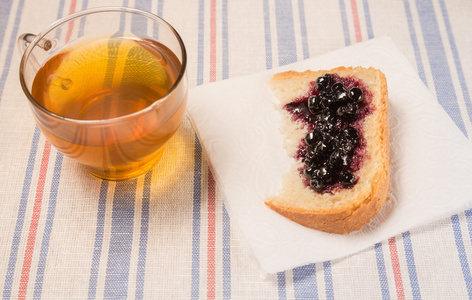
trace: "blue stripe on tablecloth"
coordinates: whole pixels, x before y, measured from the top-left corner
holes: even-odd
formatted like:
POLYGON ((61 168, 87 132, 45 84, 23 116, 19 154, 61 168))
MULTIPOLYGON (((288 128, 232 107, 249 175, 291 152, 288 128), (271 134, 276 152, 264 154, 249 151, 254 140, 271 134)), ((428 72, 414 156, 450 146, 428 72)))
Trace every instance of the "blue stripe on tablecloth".
POLYGON ((382 244, 383 243, 378 243, 374 245, 376 257, 378 274, 379 275, 379 279, 382 295, 382 299, 387 300, 391 299, 390 298, 388 280, 386 272, 386 267, 383 253, 382 244))
POLYGON ((351 43, 350 37, 350 33, 349 29, 347 16, 346 7, 344 0, 339 0, 339 5, 340 9, 342 26, 344 34, 344 36, 345 46, 349 46, 351 43))
MULTIPOLYGON (((21 13, 23 9, 24 4, 24 0, 20 0, 17 11, 15 17, 14 26, 13 26, 11 35, 7 51, 6 57, 9 58, 13 56, 13 51, 15 47, 18 34, 18 31, 21 18, 21 13)), ((11 63, 13 59, 6 59, 4 63, 3 70, 2 74, 0 78, 0 104, 3 97, 3 92, 7 77, 8 77, 11 63)))
POLYGON ((272 55, 272 43, 271 34, 270 19, 270 15, 269 4, 268 0, 263 0, 263 4, 264 24, 265 48, 266 52, 266 69, 268 70, 273 68, 272 55))
POLYGON ((307 33, 306 24, 306 19, 304 5, 304 0, 298 0, 298 7, 300 23, 300 29, 302 45, 303 53, 303 59, 308 59, 309 57, 309 50, 307 33))
POLYGON ((199 85, 203 84, 204 76, 204 48, 205 50, 204 43, 204 27, 205 19, 204 7, 205 1, 203 0, 199 0, 198 19, 198 41, 197 64, 197 85, 199 85))
POLYGON ((278 50, 279 66, 281 66, 292 63, 296 62, 297 58, 295 36, 294 26, 292 5, 290 1, 276 0, 275 1, 276 28, 278 40, 278 50))
MULTIPOLYGON (((135 299, 143 299, 144 289, 145 272, 146 260, 148 237, 149 215, 150 187, 151 185, 152 171, 145 174, 143 189, 141 213, 141 221, 138 256, 138 262, 136 278, 136 282, 135 299)), ((131 22, 131 31, 138 36, 145 36, 147 31, 147 19, 133 15, 131 22)), ((136 8, 151 12, 152 5, 152 1, 142 0, 135 0, 135 8, 136 8)), ((157 8, 161 10, 158 14, 162 15, 162 3, 160 0, 157 8)), ((154 35, 157 36, 157 30, 154 30, 154 35)), ((156 24, 153 24, 154 29, 156 24)))
MULTIPOLYGON (((157 3, 157 9, 156 13, 159 17, 163 17, 163 14, 164 0, 158 0, 157 3)), ((153 25, 153 38, 157 40, 159 39, 159 24, 155 23, 153 25)))
POLYGON ((44 278, 44 274, 46 266, 47 256, 49 248, 49 243, 54 222, 55 212, 58 193, 60 179, 61 175, 62 165, 64 154, 57 152, 50 192, 47 216, 44 230, 41 245, 40 255, 37 269, 36 280, 34 290, 34 299, 41 299, 42 287, 44 278))
MULTIPOLYGON (((472 209, 469 209, 465 211, 465 216, 469 233, 469 241, 472 242, 472 209)), ((472 299, 471 295, 470 290, 468 290, 469 298, 472 299)), ((471 283, 470 281, 465 283, 468 287, 471 283)))
POLYGON ((286 290, 286 277, 285 272, 278 272, 277 275, 278 293, 278 299, 281 300, 285 300, 287 299, 286 290))
MULTIPOLYGON (((56 19, 58 20, 62 18, 64 14, 65 0, 61 0, 59 3, 58 11, 57 12, 56 19)), ((58 28, 55 34, 54 38, 56 38, 56 39, 60 37, 62 30, 61 28, 58 28)))
POLYGON ((12 7, 12 4, 13 0, 4 0, 0 2, 0 13, 1 11, 0 20, 0 48, 2 45, 5 34, 9 17, 11 13, 10 11, 12 7))
MULTIPOLYGON (((119 28, 118 32, 124 32, 126 23, 126 16, 123 12, 120 17, 120 21, 119 28)), ((122 5, 122 6, 127 7, 129 5, 128 0, 123 0, 122 5)))
POLYGON ((454 237, 457 249, 458 249, 459 259, 461 267, 469 298, 472 299, 472 278, 469 266, 467 254, 466 250, 464 246, 462 232, 460 227, 460 223, 459 216, 456 214, 451 217, 451 219, 454 233, 454 237))
POLYGON ((192 272, 191 295, 192 299, 199 299, 199 290, 200 262, 200 223, 201 215, 200 217, 201 203, 201 182, 202 160, 202 148, 197 136, 195 134, 194 171, 194 176, 193 203, 193 215, 192 238, 192 272))
MULTIPOLYGON (((86 17, 82 18, 81 17, 80 21, 78 33, 78 36, 82 36, 84 35, 84 31, 86 19, 86 17)), ((82 3, 81 10, 85 10, 88 6, 88 0, 84 0, 82 3)))
MULTIPOLYGON (((159 17, 163 17, 163 11, 164 1, 158 0, 157 5, 157 9, 156 13, 159 17)), ((155 23, 153 25, 153 38, 157 40, 159 39, 159 24, 155 23)))
POLYGON ((326 299, 331 300, 335 299, 334 298, 334 293, 332 277, 331 262, 329 261, 325 261, 324 263, 323 261, 324 273, 325 289, 326 295, 326 299))
POLYGON ((223 247, 222 251, 223 259, 223 299, 231 299, 231 245, 230 241, 231 239, 230 222, 230 218, 228 213, 224 204, 222 209, 223 211, 222 221, 223 223, 223 247))
POLYGON ((126 298, 128 290, 128 283, 133 240, 134 214, 135 203, 137 183, 137 179, 133 179, 128 181, 116 182, 112 212, 110 245, 108 255, 108 260, 106 270, 104 297, 113 299, 120 298, 126 298))
MULTIPOLYGON (((146 36, 147 32, 147 19, 141 16, 133 14, 131 20, 131 30, 135 35, 143 37, 146 36)), ((134 6, 136 8, 151 12, 151 9, 152 1, 144 0, 136 0, 134 6)))
POLYGON ((228 79, 229 77, 229 50, 228 27, 228 0, 223 0, 222 3, 222 79, 228 79))
MULTIPOLYGON (((116 183, 115 188, 112 212, 111 233, 105 279, 104 298, 110 298, 127 297, 130 265, 133 241, 134 214, 137 182, 137 178, 132 180, 116 183)), ((140 23, 140 19, 132 19, 131 24, 132 30, 140 32, 140 27, 136 27, 136 23, 140 23)), ((120 22, 120 31, 123 31, 125 26, 125 15, 122 14, 120 22)), ((128 0, 123 0, 123 6, 128 6, 128 0)), ((138 3, 138 5, 146 5, 143 3, 138 3)))
POLYGON ((88 300, 95 299, 96 295, 97 281, 98 277, 99 265, 101 256, 103 241, 104 230, 105 214, 107 194, 109 184, 108 181, 102 181, 100 188, 97 215, 96 229, 93 254, 90 274, 88 296, 88 300))
MULTIPOLYGON (((200 142, 197 136, 195 134, 194 161, 193 204, 192 231, 192 270, 191 293, 192 299, 199 299, 200 271, 200 239, 201 207, 201 190, 202 154, 202 150, 200 142)), ((201 85, 203 83, 204 71, 204 25, 205 19, 204 10, 205 0, 199 0, 198 19, 198 45, 197 68, 197 85, 201 85)))
POLYGON ((469 209, 465 211, 465 215, 469 232, 469 238, 472 243, 472 209, 469 209))
POLYGON ((315 300, 319 298, 318 293, 317 283, 316 268, 316 264, 311 264, 304 266, 298 267, 293 269, 293 275, 294 295, 295 299, 310 299, 315 300))
POLYGON ((416 3, 419 19, 423 34, 427 38, 423 39, 424 41, 433 77, 435 91, 439 102, 443 108, 453 120, 466 137, 467 133, 460 112, 457 101, 457 97, 452 82, 450 69, 446 58, 445 49, 441 37, 438 24, 433 5, 431 1, 415 0, 416 3))
MULTIPOLYGON (((148 237, 149 223, 149 218, 150 198, 151 188, 152 170, 146 174, 144 179, 142 203, 141 214, 141 219, 140 238, 139 245, 138 262, 136 280, 136 284, 135 299, 143 299, 144 295, 144 284, 145 278, 148 237)), ((139 0, 135 2, 135 7, 141 9, 151 11, 151 1, 139 0)), ((161 17, 163 16, 163 9, 164 1, 158 0, 157 3, 157 9, 156 14, 161 17)), ((158 24, 153 24, 153 37, 158 40, 158 24)))
POLYGON ((157 7, 157 12, 156 12, 158 16, 162 17, 163 16, 163 12, 164 0, 158 0, 157 7))
POLYGON ((417 275, 415 261, 414 257, 412 244, 410 234, 407 230, 407 232, 402 233, 406 259, 408 268, 409 275, 411 288, 412 290, 413 299, 421 299, 421 295, 417 275))
POLYGON ((467 86, 460 59, 457 49, 454 37, 450 23, 448 14, 446 6, 444 1, 440 0, 440 5, 443 18, 445 24, 446 30, 448 36, 449 42, 453 57, 457 73, 465 103, 467 112, 470 120, 472 123, 472 103, 469 91, 467 86))
POLYGON ((144 180, 142 200, 141 217, 141 223, 140 234, 137 271, 136 284, 135 299, 143 299, 144 291, 145 270, 147 253, 148 236, 149 226, 149 214, 150 202, 152 171, 145 174, 144 180))
POLYGON ((365 19, 367 31, 368 39, 370 39, 374 38, 374 36, 372 24, 369 7, 368 0, 363 0, 363 6, 365 19))
POLYGON ((18 253, 25 217, 28 201, 32 178, 40 137, 40 130, 36 125, 34 132, 30 149, 30 153, 28 158, 25 175, 16 222, 11 248, 7 272, 5 278, 3 293, 3 299, 10 299, 11 295, 11 291, 18 253))
MULTIPOLYGON (((222 211, 222 225, 223 229, 222 246, 222 257, 223 279, 223 299, 231 299, 231 241, 230 218, 224 203, 223 202, 222 211)), ((222 3, 222 79, 226 79, 229 78, 229 53, 228 14, 228 0, 223 0, 222 3)))
POLYGON ((412 45, 414 51, 417 68, 417 73, 418 71, 419 76, 425 85, 427 85, 427 82, 424 67, 422 61, 419 47, 417 37, 413 23, 413 19, 410 7, 408 0, 404 0, 404 6, 406 18, 407 21, 410 34, 410 37, 412 45))

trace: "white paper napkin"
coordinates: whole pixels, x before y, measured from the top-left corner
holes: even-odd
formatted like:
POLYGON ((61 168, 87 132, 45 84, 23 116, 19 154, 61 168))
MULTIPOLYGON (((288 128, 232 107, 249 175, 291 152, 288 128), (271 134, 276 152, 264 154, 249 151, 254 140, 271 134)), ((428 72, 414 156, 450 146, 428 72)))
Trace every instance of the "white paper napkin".
POLYGON ((191 89, 188 104, 188 111, 203 147, 209 157, 214 175, 226 198, 226 205, 233 223, 238 225, 252 253, 264 274, 273 273, 312 263, 335 259, 355 253, 390 237, 440 218, 451 216, 472 206, 472 144, 457 127, 422 82, 408 61, 389 38, 380 38, 345 48, 325 55, 254 75, 222 81, 191 89), (303 227, 282 217, 265 206, 264 201, 267 196, 276 194, 281 187, 281 176, 288 171, 290 160, 282 146, 282 137, 278 130, 280 116, 273 106, 275 100, 266 84, 273 74, 284 70, 329 69, 338 66, 372 66, 383 71, 387 77, 390 105, 391 145, 391 188, 389 194, 392 199, 373 220, 359 231, 345 235, 330 234, 303 227))

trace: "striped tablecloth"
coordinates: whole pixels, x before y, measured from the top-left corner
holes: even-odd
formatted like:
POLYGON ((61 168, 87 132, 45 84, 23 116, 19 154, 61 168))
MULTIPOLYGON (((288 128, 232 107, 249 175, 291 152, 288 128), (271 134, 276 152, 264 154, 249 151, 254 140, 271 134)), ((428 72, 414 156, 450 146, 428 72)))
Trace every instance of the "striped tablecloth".
POLYGON ((311 57, 376 37, 390 36, 416 69, 419 76, 467 138, 472 135, 472 34, 472 2, 468 0, 291 0, 232 1, 224 0, 152 0, 1 0, 0 5, 0 283, 3 299, 21 298, 84 299, 118 298, 141 299, 458 299, 472 298, 472 209, 390 238, 360 253, 337 260, 304 266, 262 278, 256 264, 246 249, 244 241, 223 205, 224 196, 209 170, 208 159, 187 118, 170 143, 159 166, 138 179, 118 183, 95 180, 73 161, 59 153, 45 140, 35 123, 19 84, 18 71, 20 58, 15 39, 24 32, 36 33, 57 19, 85 8, 114 5, 137 7, 158 14, 175 26, 186 44, 189 59, 188 72, 191 87, 266 70, 311 57))

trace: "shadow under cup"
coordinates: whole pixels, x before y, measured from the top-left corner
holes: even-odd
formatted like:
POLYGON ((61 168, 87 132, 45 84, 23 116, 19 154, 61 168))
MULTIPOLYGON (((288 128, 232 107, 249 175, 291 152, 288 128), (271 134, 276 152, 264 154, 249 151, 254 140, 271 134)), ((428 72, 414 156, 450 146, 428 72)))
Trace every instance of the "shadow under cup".
POLYGON ((108 180, 123 180, 140 176, 154 167, 162 156, 165 145, 178 129, 184 117, 188 91, 186 72, 186 51, 180 36, 167 22, 150 13, 135 9, 119 7, 113 8, 108 7, 86 10, 69 16, 56 22, 38 35, 24 34, 18 38, 19 48, 24 52, 20 66, 20 82, 30 104, 36 121, 44 136, 61 152, 82 164, 88 172, 97 177, 108 180))

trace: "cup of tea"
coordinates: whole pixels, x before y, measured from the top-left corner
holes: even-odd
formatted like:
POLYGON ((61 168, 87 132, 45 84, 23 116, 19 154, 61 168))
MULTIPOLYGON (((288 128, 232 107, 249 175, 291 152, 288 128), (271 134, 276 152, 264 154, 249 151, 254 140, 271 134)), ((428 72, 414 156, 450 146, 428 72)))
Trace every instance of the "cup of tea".
POLYGON ((187 57, 184 43, 175 29, 163 19, 149 12, 125 7, 103 7, 85 10, 60 19, 38 34, 23 34, 18 39, 18 45, 23 54, 20 65, 20 83, 32 110, 36 123, 48 141, 59 151, 83 165, 88 172, 99 178, 109 180, 123 180, 140 176, 154 167, 161 158, 166 144, 179 127, 184 117, 188 93, 188 84, 186 72, 187 57))

